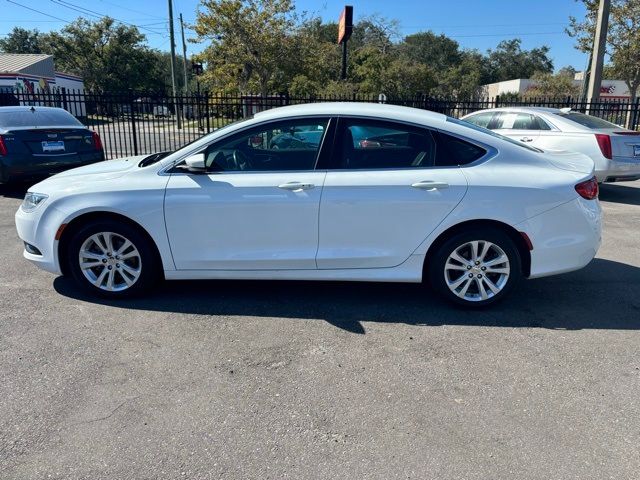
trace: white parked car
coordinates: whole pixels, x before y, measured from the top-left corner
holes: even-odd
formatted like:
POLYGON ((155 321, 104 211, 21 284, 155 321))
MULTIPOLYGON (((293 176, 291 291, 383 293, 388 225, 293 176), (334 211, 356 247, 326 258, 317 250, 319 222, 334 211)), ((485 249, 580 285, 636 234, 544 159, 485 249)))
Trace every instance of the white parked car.
POLYGON ((502 298, 521 277, 541 277, 582 268, 592 260, 600 244, 601 214, 592 161, 581 154, 548 154, 444 115, 411 108, 372 104, 328 103, 284 107, 258 113, 251 119, 226 126, 170 154, 109 161, 57 175, 31 187, 16 215, 17 232, 25 244, 24 257, 47 271, 72 276, 81 288, 113 298, 141 292, 160 279, 261 279, 420 282, 427 278, 435 290, 459 304, 481 306, 502 298), (323 131, 320 141, 273 142, 284 134, 300 135, 323 131))
POLYGON ((597 117, 566 109, 535 107, 506 107, 479 111, 462 117, 466 121, 544 150, 565 150, 583 153, 593 159, 598 182, 630 181, 640 179, 640 132, 631 131, 597 117))

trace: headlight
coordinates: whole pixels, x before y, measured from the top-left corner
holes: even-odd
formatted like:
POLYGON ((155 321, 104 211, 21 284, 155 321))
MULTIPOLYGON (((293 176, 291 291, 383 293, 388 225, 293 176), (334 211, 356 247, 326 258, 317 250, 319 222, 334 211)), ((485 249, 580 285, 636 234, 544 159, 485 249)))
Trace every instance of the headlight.
POLYGON ((30 192, 27 192, 21 206, 22 210, 26 212, 32 212, 42 203, 48 198, 48 195, 30 192))

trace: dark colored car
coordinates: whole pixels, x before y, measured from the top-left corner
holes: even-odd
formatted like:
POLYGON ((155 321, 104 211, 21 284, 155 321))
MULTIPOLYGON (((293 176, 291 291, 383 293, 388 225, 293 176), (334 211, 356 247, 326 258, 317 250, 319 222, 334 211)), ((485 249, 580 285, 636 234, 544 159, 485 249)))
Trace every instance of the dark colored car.
POLYGON ((10 106, 0 108, 0 183, 7 183, 11 181, 42 177, 80 166, 95 163, 104 160, 104 152, 100 138, 97 133, 87 128, 65 109, 49 107, 10 106))

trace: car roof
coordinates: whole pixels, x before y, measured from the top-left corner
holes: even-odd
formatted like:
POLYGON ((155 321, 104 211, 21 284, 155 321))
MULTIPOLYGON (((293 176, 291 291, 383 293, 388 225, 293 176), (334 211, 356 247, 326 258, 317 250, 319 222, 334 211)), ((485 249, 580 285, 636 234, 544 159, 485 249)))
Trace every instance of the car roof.
POLYGON ((337 116, 361 116, 419 123, 436 123, 446 121, 446 115, 422 109, 394 105, 359 102, 328 102, 324 103, 314 103, 293 105, 275 108, 257 113, 253 116, 257 120, 267 120, 300 116, 314 116, 318 115, 337 116))
POLYGON ((65 109, 57 107, 33 106, 1 106, 0 111, 5 112, 11 112, 30 111, 32 108, 37 111, 42 110, 47 110, 66 111, 65 109))

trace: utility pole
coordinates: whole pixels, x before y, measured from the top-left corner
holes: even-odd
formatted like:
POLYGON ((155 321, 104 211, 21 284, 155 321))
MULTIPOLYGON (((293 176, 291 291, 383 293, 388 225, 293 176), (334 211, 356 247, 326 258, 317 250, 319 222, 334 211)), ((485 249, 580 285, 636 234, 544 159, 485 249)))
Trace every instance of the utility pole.
POLYGON ((610 0, 600 0, 598 11, 596 28, 595 32, 594 43, 591 60, 589 82, 587 94, 587 99, 589 103, 599 98, 602 79, 602 75, 607 36, 610 7, 610 0))
POLYGON ((182 126, 181 112, 180 112, 176 102, 175 102, 177 93, 176 90, 176 68, 175 45, 174 27, 173 20, 173 13, 172 0, 168 0, 169 19, 170 39, 171 60, 172 90, 174 99, 175 111, 178 129, 180 129, 182 126))
POLYGON ((186 50, 186 46, 184 32, 184 24, 181 12, 179 16, 181 28, 182 45, 183 55, 183 63, 184 85, 184 94, 186 95, 188 90, 187 67, 186 63, 187 61, 186 50))

